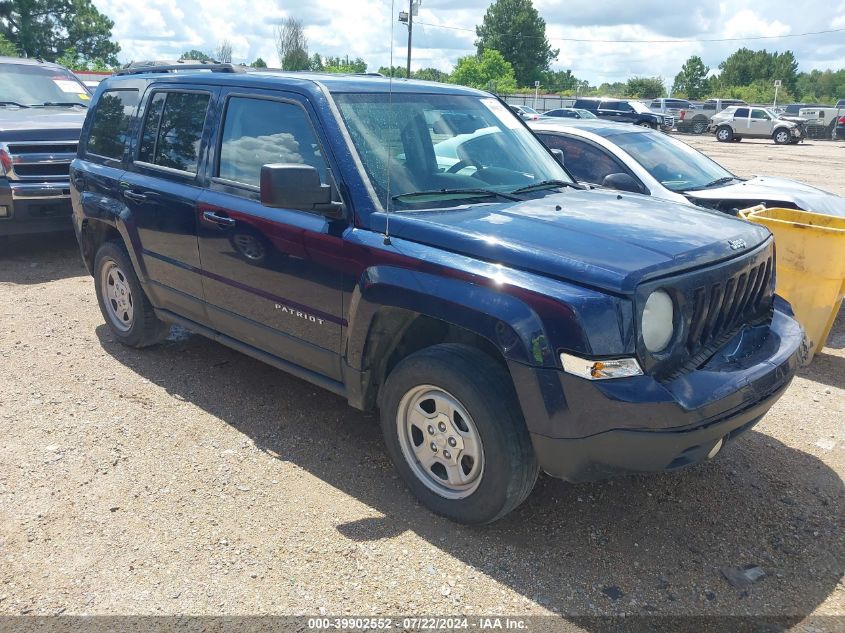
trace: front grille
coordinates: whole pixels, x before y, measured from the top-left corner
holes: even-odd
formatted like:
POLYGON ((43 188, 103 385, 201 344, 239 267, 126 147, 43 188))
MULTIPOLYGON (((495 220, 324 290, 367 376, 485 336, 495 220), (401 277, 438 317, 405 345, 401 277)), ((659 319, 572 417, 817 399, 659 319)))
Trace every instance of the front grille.
POLYGON ((760 324, 771 318, 775 285, 774 249, 771 237, 768 242, 748 253, 709 267, 641 285, 638 290, 639 316, 650 293, 659 289, 666 291, 675 299, 677 317, 675 338, 667 350, 653 355, 645 350, 643 340, 639 338, 640 360, 644 369, 658 380, 667 381, 700 367, 744 326, 760 324))
POLYGON ((673 116, 664 116, 664 126, 668 128, 670 128, 674 127, 675 119, 673 116))
POLYGON ((771 287, 773 260, 771 255, 762 262, 723 281, 695 288, 692 295, 692 308, 689 320, 686 343, 691 363, 696 365, 704 360, 725 339, 734 334, 738 327, 748 322, 752 322, 767 313, 772 299, 771 287))
POLYGON ((29 181, 44 181, 67 180, 69 176, 70 164, 76 155, 77 142, 45 142, 8 143, 0 148, 10 159, 12 168, 7 173, 8 180, 29 181))

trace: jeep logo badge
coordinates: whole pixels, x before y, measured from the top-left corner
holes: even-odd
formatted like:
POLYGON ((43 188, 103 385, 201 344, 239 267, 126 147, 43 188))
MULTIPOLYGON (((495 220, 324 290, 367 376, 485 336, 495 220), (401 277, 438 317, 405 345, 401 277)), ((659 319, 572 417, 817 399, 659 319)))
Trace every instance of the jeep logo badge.
POLYGON ((735 240, 729 240, 728 244, 732 250, 738 250, 743 249, 747 247, 745 240, 740 238, 735 240))

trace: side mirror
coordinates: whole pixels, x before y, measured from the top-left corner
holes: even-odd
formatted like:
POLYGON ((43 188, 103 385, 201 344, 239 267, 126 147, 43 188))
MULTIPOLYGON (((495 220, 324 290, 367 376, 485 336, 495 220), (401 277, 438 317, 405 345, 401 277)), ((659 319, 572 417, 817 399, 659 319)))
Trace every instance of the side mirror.
POLYGON ((561 165, 565 164, 564 163, 564 154, 562 150, 560 149, 551 149, 552 154, 561 165))
POLYGON ((621 191, 625 191, 635 193, 641 193, 641 188, 634 178, 625 173, 613 173, 604 177, 601 184, 604 187, 621 191))
POLYGON ((339 205, 331 201, 331 187, 321 183, 317 170, 312 165, 296 164, 268 164, 262 166, 260 176, 260 197, 262 205, 273 208, 283 208, 318 212, 330 215, 336 214, 339 210, 339 205))

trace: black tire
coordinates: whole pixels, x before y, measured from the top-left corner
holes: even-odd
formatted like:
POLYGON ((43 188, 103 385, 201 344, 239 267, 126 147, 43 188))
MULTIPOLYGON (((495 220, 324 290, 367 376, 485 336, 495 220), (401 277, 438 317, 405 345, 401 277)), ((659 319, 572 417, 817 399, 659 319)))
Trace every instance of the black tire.
POLYGON ((97 251, 94 263, 94 276, 96 293, 101 312, 111 332, 119 342, 130 347, 141 348, 156 344, 164 340, 170 332, 170 326, 157 317, 139 282, 128 254, 122 243, 116 242, 106 242, 97 251), (105 304, 113 302, 107 295, 107 269, 114 272, 129 289, 128 299, 132 307, 132 317, 122 322, 123 327, 116 326, 114 310, 105 304))
MULTIPOLYGON (((389 456, 410 489, 424 505, 436 513, 460 523, 478 525, 495 521, 519 506, 532 490, 538 474, 538 466, 513 385, 506 369, 482 352, 471 347, 455 344, 441 344, 424 349, 405 358, 392 370, 380 394, 380 414, 382 428, 389 456), (430 386, 453 397, 469 414, 481 448, 481 470, 472 492, 462 498, 449 498, 432 489, 431 472, 436 469, 431 466, 427 484, 424 475, 416 472, 424 468, 419 461, 412 463, 406 458, 400 434, 405 432, 405 423, 399 419, 408 395, 425 386, 430 386)), ((423 437, 418 446, 427 448, 432 437, 423 437)))
POLYGON ((772 136, 773 141, 778 145, 782 145, 789 144, 792 136, 789 130, 785 128, 778 128, 773 131, 772 136))
POLYGON ((734 136, 733 130, 727 125, 723 125, 718 127, 715 133, 716 139, 720 142, 730 142, 733 140, 734 136))
POLYGON ((697 117, 692 120, 692 124, 691 131, 694 134, 702 134, 706 132, 709 122, 706 117, 697 117))
POLYGON ((738 136, 733 136, 733 139, 732 137, 731 142, 741 142, 743 138, 744 137, 738 136))

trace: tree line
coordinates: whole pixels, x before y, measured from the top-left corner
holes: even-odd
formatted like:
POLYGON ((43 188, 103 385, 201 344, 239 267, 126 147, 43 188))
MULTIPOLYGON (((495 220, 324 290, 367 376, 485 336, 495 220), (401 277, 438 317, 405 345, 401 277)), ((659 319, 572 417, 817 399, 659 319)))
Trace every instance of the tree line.
MULTIPOLYGON (((689 57, 671 82, 659 77, 635 76, 625 81, 591 85, 568 70, 555 70, 550 67, 560 51, 552 47, 546 35, 546 23, 530 0, 493 0, 476 29, 475 53, 458 59, 452 73, 435 68, 422 68, 411 73, 412 78, 461 84, 502 94, 532 89, 538 81, 544 94, 579 95, 602 95, 641 98, 653 98, 669 96, 703 99, 711 97, 741 98, 751 102, 771 102, 774 97, 774 80, 781 80, 778 101, 814 101, 831 102, 845 97, 845 69, 798 72, 798 61, 792 51, 772 52, 742 48, 730 55, 714 69, 707 67, 698 55, 689 57)), ((113 21, 98 11, 90 0, 0 0, 0 55, 33 57, 58 62, 75 70, 108 70, 116 67, 120 45, 112 39, 113 21)), ((352 73, 367 73, 368 63, 360 57, 324 56, 310 51, 302 22, 291 16, 275 28, 275 42, 279 65, 283 70, 352 73)), ((214 51, 189 50, 183 53, 181 59, 231 62, 233 46, 228 40, 221 40, 214 51)), ((406 77, 405 67, 380 67, 377 72, 394 77, 406 77)), ((255 67, 267 67, 268 63, 259 57, 250 64, 255 67)))

